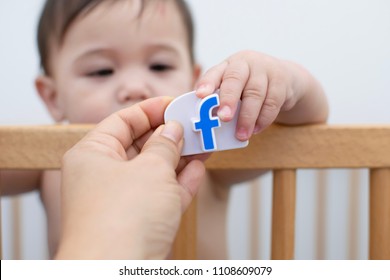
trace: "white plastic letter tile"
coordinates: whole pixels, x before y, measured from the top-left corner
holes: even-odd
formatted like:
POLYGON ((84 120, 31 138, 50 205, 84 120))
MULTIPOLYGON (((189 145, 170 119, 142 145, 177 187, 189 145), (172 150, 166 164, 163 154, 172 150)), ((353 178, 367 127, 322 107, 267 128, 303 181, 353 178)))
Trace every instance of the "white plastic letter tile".
POLYGON ((182 155, 189 155, 215 151, 219 151, 232 149, 243 148, 248 145, 249 141, 239 141, 235 136, 236 127, 240 105, 237 107, 237 112, 232 121, 228 122, 222 122, 217 115, 213 116, 213 109, 219 107, 219 99, 218 92, 201 99, 196 96, 195 91, 180 96, 173 100, 166 110, 164 116, 165 122, 173 120, 181 123, 184 129, 184 145, 182 155))

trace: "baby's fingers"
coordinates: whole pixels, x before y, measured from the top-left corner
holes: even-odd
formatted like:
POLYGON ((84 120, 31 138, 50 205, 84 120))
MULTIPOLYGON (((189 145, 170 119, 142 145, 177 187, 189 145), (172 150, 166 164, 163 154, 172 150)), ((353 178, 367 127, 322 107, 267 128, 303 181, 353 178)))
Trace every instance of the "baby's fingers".
POLYGON ((196 90, 196 94, 199 98, 203 98, 215 92, 216 89, 220 86, 222 79, 224 73, 227 65, 226 61, 223 62, 209 69, 200 79, 197 84, 196 90))
POLYGON ((220 88, 220 107, 218 111, 218 115, 222 121, 226 122, 231 120, 235 114, 237 109, 238 102, 240 99, 247 82, 249 78, 250 72, 249 65, 245 61, 241 60, 231 60, 228 65, 223 76, 220 88))
POLYGON ((275 80, 271 80, 269 84, 266 98, 262 106, 259 117, 255 126, 254 133, 259 133, 274 122, 278 115, 280 111, 286 97, 286 91, 287 89, 285 83, 275 80))
POLYGON ((241 108, 239 114, 236 131, 236 136, 238 140, 245 141, 249 139, 253 133, 256 124, 260 114, 261 108, 266 98, 268 83, 268 79, 266 75, 257 75, 255 70, 253 74, 254 77, 249 79, 249 80, 243 91, 242 98, 241 108))
POLYGON ((216 89, 220 88, 219 98, 220 96, 220 107, 218 111, 218 115, 222 121, 231 121, 237 109, 237 105, 246 84, 248 80, 250 71, 249 66, 244 60, 238 59, 231 59, 231 60, 223 62, 207 71, 203 77, 199 80, 197 89, 196 90, 196 94, 199 98, 203 98, 213 93, 216 89))

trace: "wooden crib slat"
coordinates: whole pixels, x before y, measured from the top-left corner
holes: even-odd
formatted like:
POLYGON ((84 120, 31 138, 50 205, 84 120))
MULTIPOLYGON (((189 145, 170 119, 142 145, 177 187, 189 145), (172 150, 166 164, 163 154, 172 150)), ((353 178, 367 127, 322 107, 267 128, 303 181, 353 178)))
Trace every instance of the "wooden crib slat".
POLYGON ((370 172, 370 233, 369 241, 370 246, 369 255, 370 259, 390 259, 390 168, 383 168, 379 169, 371 169, 370 172))
POLYGON ((63 154, 84 136, 93 126, 87 125, 49 125, 47 126, 20 126, 0 127, 0 169, 57 169, 61 167, 61 161, 63 154))
POLYGON ((11 204, 13 216, 12 214, 12 218, 13 246, 13 250, 12 259, 15 260, 21 260, 22 258, 22 235, 21 218, 22 214, 21 207, 21 198, 19 197, 15 197, 14 199, 13 197, 11 204))
POLYGON ((195 197, 187 210, 184 214, 173 246, 173 259, 184 260, 193 260, 197 259, 197 241, 196 237, 197 229, 197 198, 195 197))
POLYGON ((271 246, 272 250, 271 255, 271 259, 275 259, 279 260, 286 259, 293 259, 294 257, 295 218, 296 185, 296 170, 273 170, 273 190, 272 223, 272 242, 271 246))
POLYGON ((373 168, 377 167, 390 166, 390 126, 345 126, 311 125, 306 126, 292 127, 274 125, 260 134, 250 139, 249 147, 243 149, 233 150, 214 154, 207 162, 207 167, 211 169, 278 169, 317 168, 373 168))
POLYGON ((259 205, 260 183, 260 179, 255 179, 250 182, 250 186, 249 211, 250 219, 249 232, 250 238, 249 238, 251 246, 250 251, 250 259, 255 260, 260 259, 259 254, 260 242, 259 237, 260 239, 260 229, 259 231, 260 223, 260 209, 259 205))
MULTIPOLYGON (((287 168, 291 169, 302 168, 377 168, 390 166, 390 126, 339 126, 317 125, 294 127, 287 127, 274 125, 255 137, 251 138, 248 148, 215 153, 207 162, 207 168, 212 169, 276 169, 287 168)), ((37 126, 15 127, 0 127, 0 169, 46 169, 59 168, 62 154, 81 138, 93 126, 72 126, 37 126)))

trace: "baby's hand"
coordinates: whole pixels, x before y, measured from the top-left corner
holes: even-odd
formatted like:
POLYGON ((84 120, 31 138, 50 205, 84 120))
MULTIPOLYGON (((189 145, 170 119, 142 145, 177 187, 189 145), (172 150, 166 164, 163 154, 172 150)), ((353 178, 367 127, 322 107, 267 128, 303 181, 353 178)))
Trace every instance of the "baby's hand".
POLYGON ((218 111, 218 115, 221 120, 226 122, 231 120, 235 114, 239 100, 241 99, 242 103, 236 130, 236 137, 242 141, 248 140, 252 134, 258 133, 275 121, 278 115, 281 110, 288 110, 292 108, 300 98, 299 94, 294 88, 295 79, 288 63, 270 56, 254 51, 242 51, 233 55, 221 63, 208 70, 199 81, 196 90, 197 96, 201 98, 213 93, 216 89, 220 88, 220 107, 218 111))

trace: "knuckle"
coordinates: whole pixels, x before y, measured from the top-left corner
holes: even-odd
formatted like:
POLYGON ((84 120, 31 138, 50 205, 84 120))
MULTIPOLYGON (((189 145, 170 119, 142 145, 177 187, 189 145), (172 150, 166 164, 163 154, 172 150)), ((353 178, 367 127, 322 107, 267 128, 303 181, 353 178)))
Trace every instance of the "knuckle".
POLYGON ((281 75, 278 73, 276 74, 274 74, 272 79, 270 81, 270 86, 275 89, 279 89, 279 90, 285 87, 285 82, 281 75))
POLYGON ((230 69, 229 71, 225 73, 224 78, 224 80, 230 80, 234 81, 239 82, 241 83, 243 79, 242 74, 241 72, 235 69, 230 69))
POLYGON ((264 91, 259 87, 257 88, 247 88, 244 90, 243 97, 246 98, 253 99, 255 101, 260 101, 264 99, 264 94, 262 92, 264 91))
POLYGON ((278 98, 271 97, 266 99, 263 105, 262 110, 266 111, 271 112, 279 111, 281 106, 281 102, 278 99, 278 98))
POLYGON ((274 99, 276 101, 280 101, 286 98, 287 86, 284 80, 282 79, 276 78, 271 80, 270 85, 268 91, 273 96, 272 99, 274 99))

